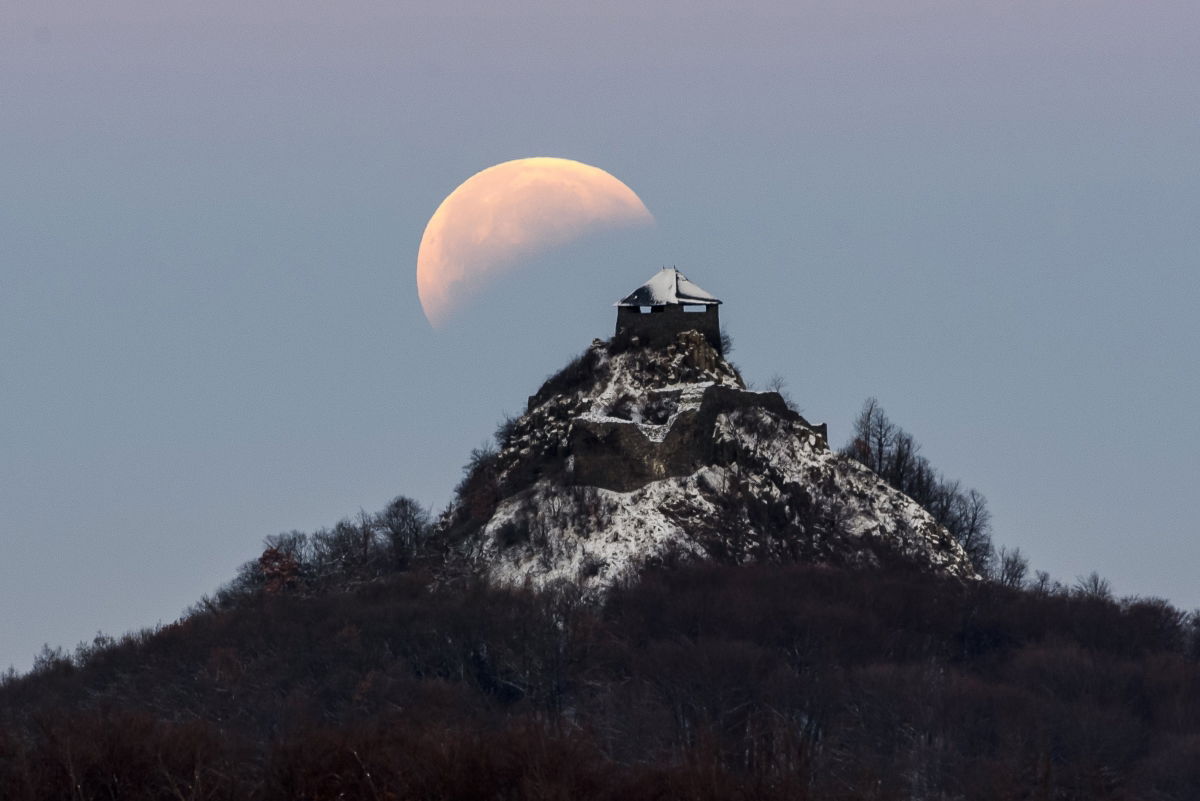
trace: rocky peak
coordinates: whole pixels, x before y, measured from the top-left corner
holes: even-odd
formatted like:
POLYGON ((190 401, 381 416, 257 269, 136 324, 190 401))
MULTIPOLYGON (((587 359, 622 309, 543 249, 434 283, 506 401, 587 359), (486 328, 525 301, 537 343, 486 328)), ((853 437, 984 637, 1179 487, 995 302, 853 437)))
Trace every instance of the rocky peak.
POLYGON ((652 562, 678 558, 718 559, 732 562, 805 560, 864 566, 897 560, 964 577, 973 576, 968 558, 949 533, 913 501, 889 486, 867 468, 828 449, 825 425, 811 425, 776 393, 749 391, 735 368, 700 334, 687 330, 665 347, 597 341, 531 396, 524 414, 503 428, 499 452, 480 457, 459 491, 459 503, 446 514, 442 528, 456 532, 460 552, 496 582, 541 584, 561 580, 575 581, 596 592, 652 562))

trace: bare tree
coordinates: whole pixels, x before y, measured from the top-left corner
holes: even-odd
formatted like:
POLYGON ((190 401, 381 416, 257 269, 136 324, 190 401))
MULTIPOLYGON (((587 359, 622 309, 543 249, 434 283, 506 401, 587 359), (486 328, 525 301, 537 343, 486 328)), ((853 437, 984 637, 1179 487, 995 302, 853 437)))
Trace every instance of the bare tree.
POLYGON ((1076 594, 1084 597, 1110 600, 1113 596, 1111 586, 1108 580, 1101 577, 1098 572, 1094 571, 1086 576, 1078 576, 1073 589, 1076 594))
POLYGON ((1051 575, 1046 571, 1038 570, 1035 571, 1033 580, 1029 583, 1028 588, 1032 593, 1040 596, 1044 596, 1058 591, 1059 587, 1058 583, 1052 580, 1051 575))
POLYGON ((975 490, 964 490, 959 482, 946 479, 937 473, 921 453, 919 445, 910 434, 890 421, 876 398, 868 398, 853 425, 851 440, 841 452, 867 466, 892 486, 910 497, 924 508, 953 535, 967 553, 976 571, 987 574, 992 553, 990 516, 984 496, 975 490))
POLYGON ((308 535, 298 530, 287 531, 265 537, 263 541, 264 549, 274 549, 289 556, 301 564, 309 560, 309 547, 308 535))
POLYGON ((992 557, 992 544, 990 534, 990 513, 986 507, 986 501, 982 495, 972 488, 963 495, 958 489, 958 483, 955 481, 951 493, 950 529, 970 557, 975 568, 982 572, 986 570, 992 557))
POLYGON ((404 567, 419 546, 429 526, 429 514, 418 502, 405 496, 397 496, 378 516, 378 523, 383 529, 389 545, 391 559, 395 567, 404 567))
POLYGON ((994 555, 992 561, 993 567, 993 579, 1002 586, 1017 589, 1023 587, 1029 566, 1027 560, 1018 547, 1010 550, 1002 546, 994 555))
POLYGON ((887 417, 876 398, 868 398, 853 425, 852 442, 845 451, 883 477, 887 473, 888 458, 892 453, 896 429, 887 417))

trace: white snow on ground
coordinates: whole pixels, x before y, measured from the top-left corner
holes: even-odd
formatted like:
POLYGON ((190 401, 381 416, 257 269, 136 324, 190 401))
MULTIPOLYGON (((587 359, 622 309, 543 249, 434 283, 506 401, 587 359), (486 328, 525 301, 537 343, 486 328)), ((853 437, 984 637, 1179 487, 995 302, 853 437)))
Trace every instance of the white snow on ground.
POLYGON ((594 490, 601 509, 598 516, 567 515, 559 518, 553 510, 569 505, 564 488, 540 482, 529 490, 503 502, 485 528, 479 550, 473 555, 487 565, 487 574, 495 583, 541 588, 561 580, 578 581, 587 589, 598 589, 630 576, 646 559, 660 555, 671 545, 679 546, 684 553, 703 557, 702 548, 687 539, 686 533, 663 513, 680 494, 690 495, 692 502, 708 506, 695 489, 696 476, 658 481, 629 494, 600 489, 594 490), (514 524, 528 508, 534 509, 533 519, 524 524, 531 530, 523 547, 504 547, 501 534, 506 525, 514 524))
POLYGON ((770 540, 771 532, 756 530, 748 517, 732 520, 728 492, 732 486, 754 501, 793 511, 800 496, 830 524, 821 528, 797 522, 816 550, 852 551, 846 561, 873 562, 873 548, 883 547, 926 564, 932 569, 964 577, 975 576, 964 552, 923 508, 855 461, 831 452, 820 436, 799 421, 782 418, 753 403, 739 376, 722 358, 702 370, 686 347, 658 353, 648 366, 646 352, 628 352, 610 356, 598 341, 600 383, 546 399, 522 418, 521 434, 502 455, 510 465, 530 455, 566 448, 575 419, 635 426, 650 440, 661 443, 680 414, 699 409, 705 390, 715 384, 741 390, 748 396, 746 407, 718 415, 711 434, 717 447, 734 456, 722 465, 706 466, 689 475, 662 479, 625 493, 600 488, 569 486, 545 478, 501 501, 471 547, 470 556, 495 583, 541 587, 560 581, 576 582, 595 593, 634 574, 645 562, 668 552, 701 559, 709 554, 695 532, 706 527, 710 535, 725 526, 739 529, 742 539, 770 540), (665 423, 644 420, 643 411, 655 399, 674 404, 665 423), (611 413, 624 400, 621 417, 611 413))

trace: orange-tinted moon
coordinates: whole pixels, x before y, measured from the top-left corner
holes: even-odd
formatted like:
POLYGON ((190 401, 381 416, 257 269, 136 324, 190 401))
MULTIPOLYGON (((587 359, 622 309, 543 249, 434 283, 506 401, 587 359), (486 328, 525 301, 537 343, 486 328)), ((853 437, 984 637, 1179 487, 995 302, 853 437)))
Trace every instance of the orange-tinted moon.
POLYGON ((420 302, 428 320, 437 328, 459 304, 487 284, 491 278, 518 263, 597 229, 652 223, 654 219, 638 196, 625 184, 602 169, 569 159, 539 157, 514 160, 492 166, 470 177, 443 200, 427 224, 419 248, 417 260, 417 285, 420 302))

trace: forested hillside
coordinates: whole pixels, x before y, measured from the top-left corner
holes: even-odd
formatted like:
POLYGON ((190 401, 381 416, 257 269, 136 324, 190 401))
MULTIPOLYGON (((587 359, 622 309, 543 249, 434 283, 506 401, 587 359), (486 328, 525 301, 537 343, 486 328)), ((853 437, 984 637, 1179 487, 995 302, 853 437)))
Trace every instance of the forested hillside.
POLYGON ((1200 667, 1196 620, 1154 599, 1114 601, 1094 586, 1011 588, 895 571, 848 571, 808 566, 736 567, 666 566, 614 591, 602 607, 584 604, 569 588, 542 594, 492 589, 477 583, 441 588, 422 570, 405 570, 346 591, 313 595, 260 591, 222 610, 198 610, 177 624, 87 648, 75 658, 46 655, 32 674, 0 687, 0 782, 6 799, 629 798, 968 798, 1189 799, 1200 784, 1200 667))
MULTIPOLYGON (((913 440, 869 400, 844 452, 918 500, 960 543, 982 578, 937 574, 901 557, 858 570, 834 562, 742 560, 665 551, 599 596, 579 582, 559 581, 541 590, 492 584, 462 556, 450 514, 435 522, 409 497, 313 533, 290 532, 266 538, 262 555, 171 625, 81 645, 72 653, 47 648, 30 674, 0 680, 0 797, 3 801, 395 799, 1081 799, 1188 801, 1200 787, 1200 618, 1153 598, 1117 598, 1095 573, 1068 586, 1029 570, 1020 553, 993 549, 985 500, 934 471, 913 440)), ((467 509, 497 451, 480 451, 469 463, 452 508, 467 509)))

